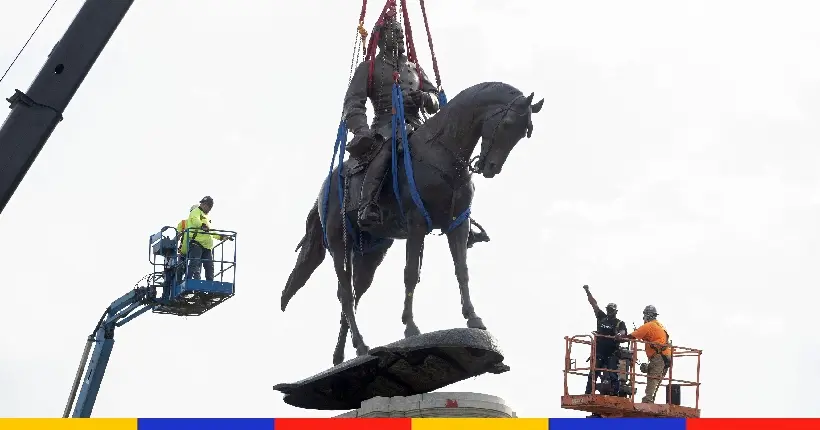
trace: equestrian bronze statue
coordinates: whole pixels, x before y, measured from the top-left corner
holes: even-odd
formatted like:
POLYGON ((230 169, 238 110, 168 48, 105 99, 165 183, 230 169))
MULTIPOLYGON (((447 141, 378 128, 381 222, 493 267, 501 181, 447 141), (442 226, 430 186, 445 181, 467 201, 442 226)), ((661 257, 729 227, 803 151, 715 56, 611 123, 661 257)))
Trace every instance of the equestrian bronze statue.
MULTIPOLYGON (((348 149, 352 156, 325 180, 319 197, 306 218, 306 234, 298 245, 299 257, 282 293, 281 307, 283 311, 297 291, 304 286, 329 249, 338 279, 338 296, 342 308, 341 327, 333 358, 334 366, 344 361, 344 347, 349 329, 357 355, 367 354, 369 349, 356 322, 355 311, 358 301, 371 285, 375 271, 396 239, 406 239, 405 296, 402 318, 405 338, 419 334, 413 315, 413 293, 418 281, 424 240, 432 228, 446 232, 461 296, 462 312, 469 328, 487 329, 471 303, 467 262, 467 247, 486 238, 484 231, 471 233, 470 222, 453 223, 462 214, 469 213, 474 193, 471 173, 479 173, 488 179, 500 173, 511 151, 522 138, 531 136, 533 130, 532 115, 541 111, 543 100, 533 104, 534 93, 527 96, 513 86, 499 82, 486 82, 467 88, 442 107, 438 105, 435 89, 423 73, 419 73, 406 59, 401 29, 394 20, 387 20, 374 30, 380 32, 379 53, 373 61, 359 64, 345 99, 345 117, 354 137, 348 149), (402 90, 407 127, 413 184, 409 184, 406 164, 394 163, 395 169, 389 169, 391 156, 398 157, 392 150, 392 87, 397 80, 402 90), (371 126, 367 125, 365 105, 369 97, 376 112, 371 126), (392 173, 401 185, 398 199, 394 194, 395 187, 383 186, 392 173), (470 160, 480 140, 480 151, 473 165, 470 160), (421 214, 418 205, 419 197, 427 214, 421 214), (424 121, 423 113, 435 114, 424 121)), ((399 152, 405 153, 404 142, 400 142, 399 152)))

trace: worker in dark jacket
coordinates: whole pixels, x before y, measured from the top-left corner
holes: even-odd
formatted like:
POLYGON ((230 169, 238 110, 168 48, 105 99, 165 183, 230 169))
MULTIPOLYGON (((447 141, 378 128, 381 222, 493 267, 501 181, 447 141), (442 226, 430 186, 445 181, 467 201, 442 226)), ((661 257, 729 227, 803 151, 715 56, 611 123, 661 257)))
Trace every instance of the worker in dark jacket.
MULTIPOLYGON (((405 116, 408 136, 423 124, 422 111, 432 115, 439 110, 438 90, 422 70, 418 69, 406 56, 404 35, 400 23, 396 20, 396 10, 391 7, 373 29, 374 37, 378 37, 378 54, 374 57, 371 75, 371 61, 365 61, 358 65, 347 91, 344 102, 344 116, 349 130, 355 135, 347 149, 352 157, 365 161, 372 158, 365 174, 361 192, 361 203, 358 213, 358 224, 365 229, 378 225, 383 221, 377 199, 391 159, 391 145, 384 145, 392 138, 392 122, 393 108, 392 97, 395 71, 403 94, 405 116), (373 106, 374 116, 371 126, 367 124, 366 103, 369 98, 373 106)), ((476 231, 471 229, 467 244, 470 248, 474 243, 490 241, 483 229, 476 231)))
MULTIPOLYGON (((594 367, 612 370, 608 372, 603 372, 609 380, 612 395, 618 395, 620 388, 620 381, 617 374, 619 358, 617 354, 619 342, 613 338, 601 337, 596 336, 595 345, 594 367)), ((600 309, 595 298, 591 294, 588 286, 584 284, 583 288, 594 311, 597 323, 596 334, 611 336, 624 336, 628 333, 625 323, 617 318, 617 306, 614 302, 607 304, 605 312, 600 309)), ((590 372, 585 394, 592 394, 592 381, 600 375, 601 371, 590 372)))

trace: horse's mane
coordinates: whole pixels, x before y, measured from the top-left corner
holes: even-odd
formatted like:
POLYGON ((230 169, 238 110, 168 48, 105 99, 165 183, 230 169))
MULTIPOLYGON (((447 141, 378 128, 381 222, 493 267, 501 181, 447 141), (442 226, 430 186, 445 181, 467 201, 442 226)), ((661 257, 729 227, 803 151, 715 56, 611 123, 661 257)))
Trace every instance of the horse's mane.
POLYGON ((476 84, 463 90, 454 97, 444 108, 448 108, 451 104, 455 107, 465 104, 469 104, 472 107, 478 104, 489 105, 502 103, 504 104, 508 103, 514 98, 523 95, 521 91, 511 85, 501 82, 485 82, 476 84))
POLYGON ((427 129, 430 127, 441 127, 449 129, 460 126, 459 122, 464 121, 464 116, 467 111, 471 111, 479 106, 491 106, 501 104, 506 104, 515 98, 524 94, 521 91, 511 85, 501 82, 483 82, 464 89, 454 97, 421 127, 427 129))

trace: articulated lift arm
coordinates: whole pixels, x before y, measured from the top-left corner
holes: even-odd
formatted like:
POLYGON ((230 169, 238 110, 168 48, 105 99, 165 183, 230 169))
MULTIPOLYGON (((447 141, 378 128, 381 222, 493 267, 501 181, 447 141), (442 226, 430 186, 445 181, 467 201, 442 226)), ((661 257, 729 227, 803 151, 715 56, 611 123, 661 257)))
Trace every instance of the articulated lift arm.
POLYGON ((60 40, 54 47, 41 70, 26 93, 16 90, 14 95, 7 99, 12 110, 0 129, 0 214, 9 201, 53 131, 62 119, 62 114, 132 4, 134 0, 86 0, 84 4, 60 40))
POLYGON ((155 305, 155 292, 147 287, 138 287, 116 300, 108 307, 95 328, 93 333, 89 335, 73 385, 64 411, 63 418, 68 418, 82 379, 82 385, 71 418, 86 418, 90 417, 113 348, 115 328, 123 325, 140 315, 152 309, 155 305), (90 362, 88 358, 93 343, 94 347, 90 362))

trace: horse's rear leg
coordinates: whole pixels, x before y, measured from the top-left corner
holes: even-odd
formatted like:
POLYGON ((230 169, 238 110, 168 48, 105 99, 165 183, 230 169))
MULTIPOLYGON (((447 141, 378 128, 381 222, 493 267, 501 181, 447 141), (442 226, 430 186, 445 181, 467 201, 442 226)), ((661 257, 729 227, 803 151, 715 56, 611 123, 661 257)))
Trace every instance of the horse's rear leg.
MULTIPOLYGON (((382 248, 363 255, 356 252, 353 253, 352 260, 352 276, 353 288, 355 292, 355 299, 354 308, 357 308, 361 298, 371 286, 374 276, 376 270, 383 260, 392 243, 382 248)), ((333 366, 338 365, 344 361, 344 353, 349 327, 343 312, 341 318, 339 335, 333 356, 333 366)))
POLYGON ((464 222, 458 227, 447 233, 449 246, 455 269, 455 273, 459 286, 461 296, 462 310, 462 314, 467 321, 467 327, 471 328, 486 329, 481 319, 476 313, 470 298, 469 285, 469 279, 467 261, 467 244, 470 226, 468 222, 464 222))
POLYGON ((351 331, 352 343, 357 352, 358 356, 364 355, 369 352, 369 348, 365 343, 357 325, 355 315, 355 302, 351 279, 345 263, 345 254, 348 250, 342 252, 338 252, 333 254, 334 268, 337 275, 338 283, 337 296, 340 302, 343 314, 351 331))
POLYGON ((402 316, 402 323, 406 326, 404 334, 405 338, 413 336, 419 335, 420 331, 414 321, 413 310, 413 296, 415 288, 419 281, 419 274, 422 251, 424 245, 425 233, 423 230, 419 231, 416 228, 415 231, 411 231, 406 242, 406 262, 404 276, 405 289, 406 291, 402 316))
POLYGON ((344 361, 344 349, 346 345, 346 339, 349 331, 349 327, 343 311, 340 318, 340 331, 338 336, 337 343, 334 350, 333 357, 333 365, 336 366, 344 361))

